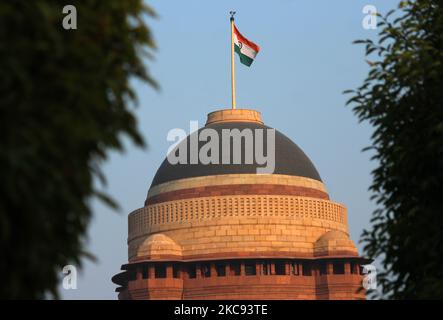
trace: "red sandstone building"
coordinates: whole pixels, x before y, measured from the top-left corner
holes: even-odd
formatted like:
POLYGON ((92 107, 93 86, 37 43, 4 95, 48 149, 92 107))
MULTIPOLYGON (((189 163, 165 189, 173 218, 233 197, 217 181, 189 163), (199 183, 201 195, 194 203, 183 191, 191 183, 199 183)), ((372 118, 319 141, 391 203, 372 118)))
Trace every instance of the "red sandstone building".
MULTIPOLYGON (((360 257, 353 242, 349 237, 346 212, 346 208, 341 204, 331 201, 325 187, 312 163, 299 147, 277 130, 275 136, 275 174, 256 174, 257 164, 183 164, 171 165, 166 158, 157 172, 148 193, 145 206, 129 214, 128 250, 129 262, 121 267, 122 271, 111 279, 119 286, 116 290, 120 299, 366 299, 362 287, 361 265, 368 261, 360 257)), ((259 113, 253 110, 231 109, 209 113, 205 128, 212 128, 221 134, 222 129, 266 129, 259 113)), ((183 143, 189 143, 189 136, 183 143)))

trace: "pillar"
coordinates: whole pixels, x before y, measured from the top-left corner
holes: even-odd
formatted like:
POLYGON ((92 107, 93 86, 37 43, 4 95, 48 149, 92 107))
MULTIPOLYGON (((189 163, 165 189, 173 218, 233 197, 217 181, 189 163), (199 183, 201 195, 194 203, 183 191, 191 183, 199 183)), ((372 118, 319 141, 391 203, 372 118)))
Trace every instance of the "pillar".
POLYGON ((155 278, 154 264, 153 266, 153 264, 149 264, 148 267, 148 278, 151 279, 155 278))
POLYGON ((290 275, 291 273, 291 267, 290 262, 286 261, 285 264, 285 275, 290 275))
POLYGON ((211 263, 210 266, 210 277, 216 277, 217 275, 215 264, 216 263, 211 263))
POLYGON ((136 270, 136 280, 142 280, 142 269, 141 267, 137 267, 136 270))
POLYGON ((344 273, 348 275, 351 274, 351 266, 350 262, 345 262, 344 267, 344 273))
POLYGON ((358 263, 355 263, 353 267, 354 269, 354 274, 360 274, 360 270, 359 265, 358 263))
POLYGON ((333 263, 331 262, 327 262, 327 274, 329 275, 333 274, 333 263))
POLYGON ((169 264, 166 264, 166 278, 173 278, 173 268, 171 263, 167 263, 169 264))
POLYGON ((262 263, 259 261, 258 260, 255 264, 256 270, 256 275, 260 275, 262 274, 261 270, 262 271, 261 269, 262 267, 262 263))

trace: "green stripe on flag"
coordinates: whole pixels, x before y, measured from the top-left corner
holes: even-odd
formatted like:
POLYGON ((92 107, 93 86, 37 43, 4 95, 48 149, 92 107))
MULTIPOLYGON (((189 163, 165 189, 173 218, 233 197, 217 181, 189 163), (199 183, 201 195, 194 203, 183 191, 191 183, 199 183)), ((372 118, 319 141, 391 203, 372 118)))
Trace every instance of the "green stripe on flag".
POLYGON ((235 49, 235 52, 239 55, 240 59, 240 62, 245 65, 249 67, 252 64, 253 60, 253 59, 243 54, 240 49, 238 45, 236 44, 234 45, 235 49))

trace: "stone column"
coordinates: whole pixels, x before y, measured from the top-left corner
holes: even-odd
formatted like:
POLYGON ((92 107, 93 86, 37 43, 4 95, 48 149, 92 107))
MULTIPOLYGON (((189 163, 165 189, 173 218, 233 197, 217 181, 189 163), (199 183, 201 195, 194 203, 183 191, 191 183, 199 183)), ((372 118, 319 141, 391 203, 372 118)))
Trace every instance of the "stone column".
POLYGON ((345 262, 344 267, 344 273, 348 275, 351 274, 351 266, 350 262, 345 262))
POLYGON ((286 261, 285 264, 285 275, 290 275, 291 273, 291 267, 290 262, 286 261))
POLYGON ((155 278, 155 276, 154 265, 150 264, 148 266, 148 278, 151 279, 155 278))
POLYGON ((261 264, 261 275, 269 275, 268 265, 266 261, 262 261, 261 264))
POLYGON ((217 275, 215 264, 216 263, 211 263, 210 266, 210 277, 216 277, 217 275))
POLYGON ((245 276, 245 263, 246 262, 242 261, 240 263, 240 274, 241 276, 245 276))
POLYGON ((228 266, 228 270, 227 275, 230 276, 234 276, 234 270, 232 268, 231 264, 226 265, 228 266))
POLYGON ((354 266, 354 271, 355 269, 354 273, 359 275, 360 273, 360 267, 358 263, 355 263, 354 266))
POLYGON ((327 274, 329 275, 333 274, 333 263, 331 262, 327 262, 327 274))
POLYGON ((166 265, 166 278, 173 278, 173 270, 172 265, 173 264, 169 263, 167 264, 166 265))

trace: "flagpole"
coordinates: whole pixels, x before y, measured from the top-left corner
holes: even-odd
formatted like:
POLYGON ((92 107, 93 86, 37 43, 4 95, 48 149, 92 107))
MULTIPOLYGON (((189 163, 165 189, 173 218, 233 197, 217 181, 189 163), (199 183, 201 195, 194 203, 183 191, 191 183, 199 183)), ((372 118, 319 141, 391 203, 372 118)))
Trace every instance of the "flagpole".
POLYGON ((230 15, 231 15, 230 19, 231 33, 231 80, 232 100, 232 109, 236 109, 236 102, 235 81, 235 66, 234 39, 234 19, 235 11, 230 11, 230 15))

